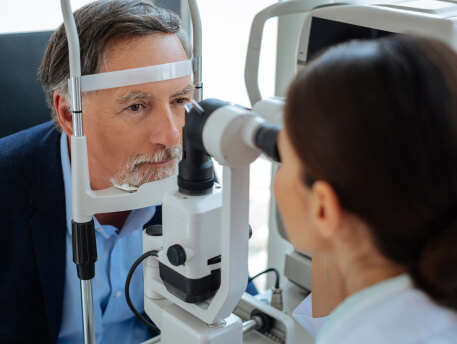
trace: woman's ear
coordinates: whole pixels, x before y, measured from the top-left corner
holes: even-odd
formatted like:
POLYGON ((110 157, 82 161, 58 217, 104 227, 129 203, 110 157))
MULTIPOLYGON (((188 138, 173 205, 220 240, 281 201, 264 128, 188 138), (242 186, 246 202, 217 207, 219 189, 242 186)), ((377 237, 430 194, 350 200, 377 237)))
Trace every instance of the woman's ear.
POLYGON ((312 187, 315 199, 314 215, 319 233, 323 239, 329 239, 333 238, 341 227, 344 215, 343 209, 342 209, 337 195, 332 186, 328 183, 321 180, 317 180, 312 187))
POLYGON ((67 135, 69 137, 71 137, 73 133, 72 115, 71 108, 71 104, 67 104, 67 99, 63 95, 58 92, 60 91, 54 91, 53 99, 54 105, 60 125, 63 130, 67 135))

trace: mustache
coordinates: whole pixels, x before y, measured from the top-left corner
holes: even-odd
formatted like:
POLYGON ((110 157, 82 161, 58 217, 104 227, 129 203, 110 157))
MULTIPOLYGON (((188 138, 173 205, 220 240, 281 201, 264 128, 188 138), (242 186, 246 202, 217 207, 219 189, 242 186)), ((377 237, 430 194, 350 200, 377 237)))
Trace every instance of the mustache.
POLYGON ((137 154, 132 156, 124 163, 120 166, 117 173, 112 177, 111 181, 114 186, 127 184, 128 185, 138 187, 145 183, 165 178, 175 174, 178 168, 178 163, 181 159, 182 155, 182 145, 180 144, 170 148, 165 147, 149 154, 137 154), (141 168, 146 163, 158 163, 172 161, 173 159, 173 164, 168 164, 164 166, 144 166, 148 168, 141 168))
POLYGON ((146 163, 159 163, 169 161, 175 159, 178 161, 181 160, 182 154, 182 145, 180 144, 170 148, 167 147, 150 154, 138 154, 131 157, 127 163, 128 168, 129 172, 133 172, 137 168, 146 163))

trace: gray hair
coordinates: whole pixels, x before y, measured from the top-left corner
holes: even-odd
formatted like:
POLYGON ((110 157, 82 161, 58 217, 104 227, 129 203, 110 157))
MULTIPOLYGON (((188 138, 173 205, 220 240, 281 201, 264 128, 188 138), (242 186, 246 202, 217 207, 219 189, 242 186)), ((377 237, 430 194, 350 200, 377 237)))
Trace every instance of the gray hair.
MULTIPOLYGON (((181 22, 178 16, 169 10, 158 7, 150 0, 101 0, 90 3, 74 12, 74 16, 79 35, 81 62, 81 75, 95 74, 100 72, 107 51, 112 43, 121 38, 136 38, 155 33, 173 33, 177 35, 188 57, 192 58, 192 48, 188 37, 181 27, 181 22)), ((44 89, 48 106, 51 112, 51 117, 57 129, 62 131, 53 102, 54 91, 58 90, 67 100, 69 99, 67 82, 70 76, 68 46, 63 23, 54 33, 51 38, 38 71, 38 78, 44 89)))

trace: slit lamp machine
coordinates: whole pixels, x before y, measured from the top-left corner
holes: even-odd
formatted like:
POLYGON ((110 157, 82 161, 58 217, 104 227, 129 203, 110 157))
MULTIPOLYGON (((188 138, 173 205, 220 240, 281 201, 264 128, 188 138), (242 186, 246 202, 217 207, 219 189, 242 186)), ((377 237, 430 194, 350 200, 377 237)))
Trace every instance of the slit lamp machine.
POLYGON ((145 229, 143 236, 143 254, 137 262, 144 263, 144 299, 145 311, 162 333, 146 343, 228 344, 245 343, 313 343, 312 337, 290 316, 293 309, 304 297, 300 290, 311 290, 311 257, 297 252, 290 246, 272 196, 270 208, 270 242, 281 242, 280 249, 269 251, 270 263, 278 268, 287 279, 282 285, 285 309, 281 310, 264 301, 270 294, 257 297, 246 295, 249 229, 249 165, 262 153, 278 163, 280 159, 276 145, 276 137, 280 128, 284 101, 280 98, 262 99, 258 86, 259 60, 264 23, 271 18, 279 16, 277 70, 277 96, 283 96, 294 73, 322 49, 352 39, 371 39, 395 33, 412 33, 437 37, 456 49, 457 1, 422 0, 404 1, 350 1, 342 3, 320 0, 284 1, 276 3, 259 12, 253 20, 246 59, 245 80, 252 110, 214 99, 203 100, 202 65, 202 29, 196 0, 188 0, 193 28, 194 58, 188 61, 81 77, 79 40, 69 0, 60 0, 69 47, 70 65, 69 87, 72 103, 73 120, 72 151, 73 255, 81 285, 81 295, 85 344, 95 343, 91 279, 95 276, 96 249, 93 214, 137 209, 162 203, 163 225, 145 229), (187 107, 186 121, 183 131, 183 158, 179 165, 178 175, 130 189, 112 188, 95 191, 90 188, 86 138, 83 131, 81 92, 162 80, 193 74, 195 89, 194 102, 187 107), (214 183, 211 156, 223 166, 223 187, 214 183))

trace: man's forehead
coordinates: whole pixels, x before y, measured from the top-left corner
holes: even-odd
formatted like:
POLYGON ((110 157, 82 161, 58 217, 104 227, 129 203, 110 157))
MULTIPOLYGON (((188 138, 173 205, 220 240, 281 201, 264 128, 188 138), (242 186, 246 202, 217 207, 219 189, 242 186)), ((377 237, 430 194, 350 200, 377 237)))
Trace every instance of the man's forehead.
POLYGON ((108 72, 135 68, 188 60, 187 56, 181 42, 175 33, 154 33, 139 37, 135 37, 119 38, 114 41, 108 46, 103 55, 103 62, 101 68, 101 72, 108 72))

